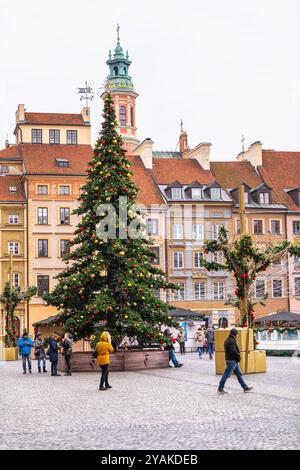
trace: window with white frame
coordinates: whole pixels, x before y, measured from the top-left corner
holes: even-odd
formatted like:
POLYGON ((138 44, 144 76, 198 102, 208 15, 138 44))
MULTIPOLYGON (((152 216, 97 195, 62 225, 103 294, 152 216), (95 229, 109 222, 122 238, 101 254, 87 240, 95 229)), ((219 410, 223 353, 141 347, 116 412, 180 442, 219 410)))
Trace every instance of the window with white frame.
POLYGON ((272 283, 273 297, 274 298, 281 298, 283 295, 283 284, 281 279, 274 279, 272 283))
POLYGON ((48 208, 38 208, 37 211, 37 221, 38 225, 47 225, 48 223, 48 208))
POLYGON ((192 193, 192 199, 201 199, 202 197, 202 189, 200 188, 192 188, 191 195, 192 193))
POLYGON ((300 277, 296 278, 295 279, 295 296, 300 297, 300 277))
POLYGON ((61 225, 69 225, 70 223, 70 208, 60 208, 59 213, 60 217, 59 220, 61 225))
POLYGON ((224 300, 225 298, 225 287, 224 282, 214 282, 213 285, 213 294, 214 300, 224 300))
POLYGON ((180 269, 184 267, 183 254, 183 252, 174 252, 174 268, 176 269, 180 269))
POLYGON ((211 199, 213 200, 217 200, 221 199, 221 189, 219 188, 211 188, 211 199))
POLYGON ((158 219, 150 219, 150 217, 147 221, 147 232, 148 236, 154 235, 158 235, 158 219))
POLYGON ((48 185, 38 185, 37 188, 37 194, 40 195, 48 195, 48 185))
POLYGON ((202 267, 201 262, 201 261, 204 257, 204 256, 203 252, 195 252, 194 255, 194 262, 195 268, 200 268, 202 267))
POLYGON ((49 276, 47 275, 38 275, 37 278, 37 296, 39 297, 43 297, 44 294, 49 293, 49 276))
POLYGON ((256 280, 255 287, 255 292, 256 298, 264 298, 266 294, 266 284, 265 280, 259 279, 260 280, 256 280))
POLYGON ((203 232, 203 224, 194 224, 194 239, 197 240, 203 240, 204 237, 203 232))
POLYGON ((218 264, 223 264, 224 260, 224 257, 223 252, 219 251, 213 254, 213 261, 218 264))
POLYGON ((253 220, 253 232, 255 235, 259 235, 263 234, 263 221, 261 220, 253 220))
POLYGON ((70 240, 66 239, 61 239, 60 242, 60 257, 66 257, 70 252, 70 240))
POLYGON ((213 240, 217 240, 219 236, 221 225, 219 224, 213 224, 212 227, 212 236, 213 240))
POLYGON ((180 288, 174 292, 174 300, 184 300, 185 298, 185 284, 183 283, 177 283, 177 286, 180 288))
POLYGON ((49 132, 49 144, 60 144, 60 130, 56 129, 50 129, 49 132))
POLYGON ((281 233, 280 220, 271 220, 270 228, 271 234, 278 235, 281 233))
POLYGON ((183 225, 181 224, 174 224, 173 227, 173 238, 177 240, 179 240, 183 239, 183 225))
POLYGON ((250 192, 246 191, 244 193, 244 203, 247 204, 249 203, 249 193, 250 192))
POLYGON ((20 253, 20 246, 19 242, 9 242, 8 245, 8 253, 12 252, 15 255, 19 255, 20 253))
POLYGON ((268 192, 262 192, 259 194, 260 200, 260 204, 269 204, 270 200, 270 197, 268 192))
POLYGON ((240 219, 236 219, 236 232, 237 234, 241 234, 241 223, 240 219))
POLYGON ((180 188, 172 188, 172 199, 182 199, 182 189, 180 188))
POLYGON ((59 187, 59 194, 62 195, 70 195, 70 186, 68 185, 62 185, 60 186, 59 187))
POLYGON ((20 274, 18 273, 13 273, 12 276, 12 283, 14 288, 19 288, 20 286, 20 274))
POLYGON ((77 130, 67 130, 67 144, 72 145, 76 145, 78 141, 77 130))
POLYGON ((293 221, 293 234, 296 235, 300 235, 300 221, 293 221))
POLYGON ((5 174, 9 173, 9 167, 6 165, 1 165, 0 168, 0 172, 1 174, 5 174))
POLYGON ((19 224, 19 215, 15 214, 10 214, 8 218, 9 224, 19 224))
POLYGON ((17 187, 15 186, 9 186, 9 192, 12 193, 16 193, 17 191, 17 187))
POLYGON ((33 144, 41 144, 42 142, 42 137, 43 133, 42 129, 32 129, 31 132, 31 139, 33 144))
POLYGON ((196 300, 205 300, 206 298, 206 283, 204 282, 198 282, 194 284, 194 296, 196 300))

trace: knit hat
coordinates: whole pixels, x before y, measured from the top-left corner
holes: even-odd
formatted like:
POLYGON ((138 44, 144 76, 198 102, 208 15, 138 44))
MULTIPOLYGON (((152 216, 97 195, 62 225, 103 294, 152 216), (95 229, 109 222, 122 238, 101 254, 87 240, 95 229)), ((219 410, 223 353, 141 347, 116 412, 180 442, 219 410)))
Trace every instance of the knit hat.
POLYGON ((238 330, 234 328, 233 327, 230 331, 230 334, 235 337, 238 335, 238 330))

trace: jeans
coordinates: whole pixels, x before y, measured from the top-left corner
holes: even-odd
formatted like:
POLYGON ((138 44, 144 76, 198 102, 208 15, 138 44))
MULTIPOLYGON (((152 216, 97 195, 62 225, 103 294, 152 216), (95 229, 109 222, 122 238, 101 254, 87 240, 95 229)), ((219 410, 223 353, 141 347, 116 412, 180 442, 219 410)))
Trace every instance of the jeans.
POLYGON ((106 387, 109 386, 108 379, 108 370, 109 364, 105 364, 100 366, 102 371, 101 375, 100 384, 100 388, 104 387, 104 384, 106 387))
POLYGON ((227 361, 226 362, 226 368, 224 373, 219 384, 219 389, 223 391, 226 382, 229 377, 234 373, 243 389, 245 389, 247 386, 244 380, 243 379, 242 373, 239 366, 238 362, 231 360, 227 361))
POLYGON ((213 359, 214 349, 214 345, 213 343, 209 343, 208 346, 208 351, 210 360, 211 359, 213 359))
POLYGON ((22 355, 22 359, 23 371, 26 371, 26 365, 28 361, 28 369, 30 372, 32 368, 31 357, 30 359, 30 354, 26 355, 22 355))
POLYGON ((71 356, 69 355, 65 355, 65 360, 66 370, 65 368, 66 373, 71 373, 71 356))
POLYGON ((199 353, 199 357, 201 358, 204 352, 204 347, 197 347, 197 352, 199 353))
POLYGON ((173 364, 176 368, 179 364, 178 361, 176 357, 174 349, 170 349, 169 352, 169 361, 172 361, 173 364))
POLYGON ((57 371, 58 359, 57 361, 51 362, 51 375, 57 375, 57 371))
POLYGON ((183 342, 181 343, 179 343, 180 348, 180 352, 181 356, 183 354, 185 354, 185 343, 183 342))
POLYGON ((38 369, 40 372, 41 368, 41 362, 43 366, 43 370, 46 370, 46 359, 45 357, 41 358, 42 357, 37 357, 38 369))

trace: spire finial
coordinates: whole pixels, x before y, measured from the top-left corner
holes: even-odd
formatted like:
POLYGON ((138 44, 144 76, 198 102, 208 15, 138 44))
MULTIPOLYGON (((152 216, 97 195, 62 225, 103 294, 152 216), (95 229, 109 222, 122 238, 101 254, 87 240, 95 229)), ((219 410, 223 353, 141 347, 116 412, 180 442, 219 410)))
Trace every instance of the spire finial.
POLYGON ((183 121, 181 118, 181 124, 180 122, 181 130, 181 134, 183 131, 183 121))
POLYGON ((120 26, 118 22, 117 27, 117 42, 119 45, 120 41, 120 26))

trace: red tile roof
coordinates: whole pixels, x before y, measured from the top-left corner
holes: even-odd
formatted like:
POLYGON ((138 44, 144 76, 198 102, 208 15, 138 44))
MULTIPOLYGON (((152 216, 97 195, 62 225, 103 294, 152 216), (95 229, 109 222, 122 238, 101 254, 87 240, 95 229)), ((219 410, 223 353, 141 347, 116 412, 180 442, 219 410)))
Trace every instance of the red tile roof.
POLYGON ((215 178, 224 189, 232 189, 236 188, 243 183, 248 185, 251 189, 256 187, 263 183, 262 179, 250 162, 246 161, 242 162, 235 161, 231 162, 225 162, 211 162, 211 170, 215 178))
POLYGON ((7 175, 3 176, 0 176, 0 202, 25 202, 26 198, 24 188, 22 181, 22 176, 16 175, 7 175), (16 187, 16 192, 11 192, 8 187, 16 187))
POLYGON ((11 146, 0 150, 0 159, 21 159, 21 157, 19 153, 19 149, 18 146, 11 146))
POLYGON ((136 156, 126 156, 131 164, 131 170, 134 174, 134 181, 136 185, 139 189, 138 198, 138 203, 145 205, 163 204, 164 201, 158 188, 151 174, 151 171, 146 169, 140 157, 136 156))
POLYGON ((295 210, 299 210, 299 208, 288 194, 283 189, 291 189, 300 186, 300 152, 284 152, 264 150, 263 149, 262 160, 263 165, 258 168, 258 169, 266 184, 272 187, 277 202, 287 205, 289 209, 295 210))
POLYGON ((30 174, 81 175, 85 175, 88 167, 88 163, 92 158, 92 148, 88 145, 58 145, 36 144, 20 144, 19 149, 25 165, 25 173, 30 174), (69 160, 69 167, 58 167, 56 160, 61 158, 69 160))
POLYGON ((205 185, 213 182, 214 178, 211 172, 203 169, 196 159, 190 159, 154 158, 154 161, 152 173, 157 184, 169 184, 175 181, 178 181, 182 184, 190 184, 195 181, 205 185))
POLYGON ((56 125, 86 125, 81 114, 76 114, 54 113, 43 113, 29 112, 25 112, 25 124, 56 125))

